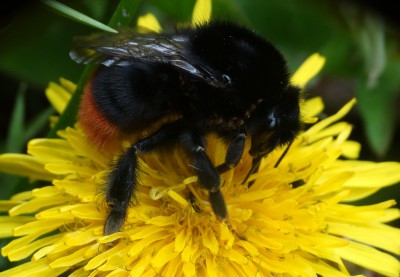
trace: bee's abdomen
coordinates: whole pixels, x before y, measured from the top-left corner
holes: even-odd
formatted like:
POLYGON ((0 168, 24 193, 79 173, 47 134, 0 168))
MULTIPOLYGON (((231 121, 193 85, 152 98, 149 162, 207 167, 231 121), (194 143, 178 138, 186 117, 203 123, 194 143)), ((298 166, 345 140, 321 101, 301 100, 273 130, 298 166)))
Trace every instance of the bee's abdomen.
POLYGON ((171 98, 168 92, 172 76, 165 77, 156 65, 136 62, 126 66, 122 66, 100 67, 93 78, 92 87, 93 98, 95 104, 99 110, 111 123, 115 125, 123 132, 130 133, 146 127, 152 122, 159 119, 169 113, 171 109, 171 98))
POLYGON ((111 123, 99 109, 95 103, 94 98, 92 92, 92 84, 90 81, 86 86, 81 102, 80 110, 78 116, 79 122, 84 130, 86 137, 87 135, 88 140, 95 144, 97 147, 101 148, 112 145, 120 135, 120 131, 116 125, 111 123))

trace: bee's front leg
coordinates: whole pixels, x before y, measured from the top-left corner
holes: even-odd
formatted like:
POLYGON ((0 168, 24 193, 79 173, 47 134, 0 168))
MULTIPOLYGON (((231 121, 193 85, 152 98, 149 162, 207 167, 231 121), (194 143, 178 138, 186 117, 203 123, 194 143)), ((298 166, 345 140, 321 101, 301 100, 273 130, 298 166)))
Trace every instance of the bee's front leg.
POLYGON ((196 172, 200 184, 209 191, 209 200, 214 213, 219 220, 227 218, 228 214, 224 199, 222 194, 220 190, 220 182, 221 182, 219 174, 217 170, 214 166, 209 158, 206 153, 206 144, 204 136, 195 131, 190 132, 188 131, 182 133, 180 137, 180 141, 183 146, 192 158, 194 163, 192 165, 196 172))
POLYGON ((246 139, 247 136, 245 131, 241 131, 230 139, 228 139, 228 148, 226 154, 224 163, 223 163, 217 167, 218 172, 221 174, 236 166, 240 161, 242 157, 244 150, 246 139))

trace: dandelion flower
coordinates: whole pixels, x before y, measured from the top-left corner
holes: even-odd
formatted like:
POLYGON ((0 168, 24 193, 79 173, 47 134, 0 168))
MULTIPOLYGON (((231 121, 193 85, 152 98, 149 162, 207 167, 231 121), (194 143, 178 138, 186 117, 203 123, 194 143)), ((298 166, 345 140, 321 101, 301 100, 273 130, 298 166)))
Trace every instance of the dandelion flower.
MULTIPOLYGON (((394 202, 390 201, 368 206, 353 206, 347 202, 363 198, 400 179, 400 165, 394 162, 378 163, 353 160, 341 160, 340 156, 355 157, 360 145, 347 139, 352 128, 347 122, 339 122, 355 102, 351 101, 336 114, 317 123, 298 137, 278 167, 273 167, 283 150, 279 148, 264 159, 258 172, 251 177, 255 184, 249 188, 240 184, 252 163, 246 154, 239 166, 223 175, 224 184, 222 190, 229 210, 229 224, 218 221, 213 214, 208 202, 206 192, 195 184, 196 178, 192 176, 178 148, 172 154, 160 153, 143 156, 141 160, 141 174, 136 203, 129 208, 128 216, 122 231, 108 236, 103 236, 102 231, 107 212, 102 189, 104 178, 114 157, 112 153, 101 153, 88 143, 78 124, 59 133, 60 139, 33 139, 28 145, 28 155, 6 154, 0 156, 0 165, 3 170, 46 181, 51 181, 51 185, 20 193, 1 203, 2 210, 8 210, 9 216, 2 217, 1 237, 14 236, 14 240, 2 249, 2 254, 14 262, 33 255, 30 261, 2 273, 6 276, 41 274, 48 276, 69 272, 74 276, 116 274, 153 276, 157 274, 164 276, 244 276, 284 274, 306 276, 348 276, 343 259, 389 276, 396 276, 399 270, 399 262, 386 252, 398 254, 400 242, 400 231, 383 223, 398 218, 400 212, 392 207, 394 202), (189 190, 200 200, 201 212, 197 213, 187 200, 189 190), (299 179, 305 183, 298 187, 293 186, 299 179)), ((51 84, 48 92, 53 104, 63 110, 73 86, 63 79, 61 85, 51 84)), ((214 137, 209 137, 209 154, 215 164, 222 163, 225 147, 214 137)), ((323 108, 319 98, 306 101, 303 105, 303 115, 311 117, 323 108)), ((306 77, 315 68, 302 68, 306 77)))
MULTIPOLYGON (((356 160, 360 147, 358 143, 348 140, 352 126, 341 120, 355 103, 354 99, 335 114, 318 122, 298 136, 279 165, 275 165, 285 149, 277 149, 262 160, 259 171, 251 176, 249 181, 254 181, 251 187, 241 185, 251 165, 251 157, 246 153, 238 166, 222 175, 223 183, 221 190, 225 198, 230 220, 222 223, 215 217, 207 200, 207 192, 198 185, 180 149, 143 155, 140 159, 141 169, 135 204, 129 207, 127 218, 121 231, 108 236, 103 235, 104 222, 107 216, 107 207, 103 193, 104 179, 119 151, 98 152, 87 140, 79 124, 58 132, 59 138, 30 140, 27 154, 4 154, 0 156, 0 169, 7 172, 23 175, 36 180, 48 181, 48 185, 14 195, 11 199, 0 202, 0 209, 10 214, 0 218, 0 237, 13 237, 12 241, 1 250, 2 255, 13 261, 31 259, 0 274, 0 276, 27 276, 32 275, 55 276, 62 274, 73 276, 319 276, 349 276, 344 260, 389 276, 397 276, 400 270, 399 261, 393 256, 400 253, 400 230, 384 224, 399 217, 399 210, 392 208, 395 203, 391 200, 367 206, 355 206, 350 202, 364 198, 400 180, 400 164, 393 162, 376 163, 356 160), (187 199, 189 192, 194 193, 201 211, 197 212, 187 199)), ((74 85, 64 79, 60 84, 51 84, 47 92, 48 97, 59 112, 63 111, 74 89, 74 85)), ((314 54, 293 76, 293 82, 302 86, 320 70, 324 58, 314 54)), ((224 160, 226 148, 217 138, 209 135, 207 152, 214 164, 221 164, 224 160)), ((323 103, 318 97, 301 103, 303 117, 308 123, 323 110, 323 103)), ((122 141, 119 150, 123 149, 131 141, 122 141)))

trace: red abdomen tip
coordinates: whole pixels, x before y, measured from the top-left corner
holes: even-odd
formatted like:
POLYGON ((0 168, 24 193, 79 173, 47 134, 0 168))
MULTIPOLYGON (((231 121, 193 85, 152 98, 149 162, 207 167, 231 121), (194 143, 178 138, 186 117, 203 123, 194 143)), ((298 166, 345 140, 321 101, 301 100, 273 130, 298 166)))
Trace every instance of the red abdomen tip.
POLYGON ((92 83, 89 81, 85 88, 81 103, 80 109, 78 115, 78 119, 81 124, 88 139, 90 141, 100 148, 108 147, 115 143, 117 138, 120 136, 120 132, 117 126, 113 125, 101 112, 94 101, 94 97, 92 91, 92 83))

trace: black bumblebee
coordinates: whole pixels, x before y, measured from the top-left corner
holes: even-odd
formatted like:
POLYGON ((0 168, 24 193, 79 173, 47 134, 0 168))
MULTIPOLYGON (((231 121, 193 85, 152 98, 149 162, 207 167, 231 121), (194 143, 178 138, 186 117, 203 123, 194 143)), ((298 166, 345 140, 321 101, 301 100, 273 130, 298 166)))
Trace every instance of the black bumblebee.
POLYGON ((181 28, 173 33, 153 34, 144 34, 126 31, 115 34, 97 35, 76 39, 76 47, 69 55, 76 61, 82 63, 94 62, 99 64, 85 90, 79 114, 79 119, 90 140, 101 147, 120 134, 131 134, 144 129, 166 116, 177 115, 177 119, 164 124, 152 134, 132 144, 117 161, 108 178, 106 197, 110 209, 104 228, 104 234, 108 235, 119 231, 124 222, 129 204, 137 186, 138 166, 137 154, 178 146, 183 148, 187 154, 198 178, 198 182, 209 192, 209 200, 216 217, 222 220, 228 216, 224 199, 220 191, 220 174, 238 164, 243 154, 246 140, 250 136, 251 146, 249 153, 253 158, 252 172, 257 168, 261 159, 277 147, 291 143, 301 129, 299 102, 300 89, 290 84, 286 62, 280 52, 268 42, 252 31, 234 23, 218 21, 209 23, 193 28, 181 28), (206 153, 206 134, 214 133, 227 144, 225 162, 219 166, 213 165, 206 153))

